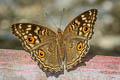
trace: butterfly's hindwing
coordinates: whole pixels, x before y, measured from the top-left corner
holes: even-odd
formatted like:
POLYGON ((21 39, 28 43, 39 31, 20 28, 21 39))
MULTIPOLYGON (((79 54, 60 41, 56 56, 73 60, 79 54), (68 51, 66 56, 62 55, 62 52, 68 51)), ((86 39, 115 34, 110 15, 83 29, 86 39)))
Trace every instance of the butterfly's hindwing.
POLYGON ((57 47, 56 42, 52 42, 54 43, 50 43, 39 48, 36 48, 38 49, 31 51, 33 52, 32 57, 38 64, 40 68, 42 68, 45 72, 47 70, 51 72, 56 72, 62 70, 61 67, 61 63, 58 56, 57 51, 57 47))
POLYGON ((66 62, 65 60, 66 64, 66 69, 70 69, 74 66, 78 64, 80 61, 81 63, 82 58, 85 57, 85 56, 87 53, 89 49, 89 47, 88 40, 77 39, 73 39, 65 42, 66 50, 65 48, 66 56, 66 62))

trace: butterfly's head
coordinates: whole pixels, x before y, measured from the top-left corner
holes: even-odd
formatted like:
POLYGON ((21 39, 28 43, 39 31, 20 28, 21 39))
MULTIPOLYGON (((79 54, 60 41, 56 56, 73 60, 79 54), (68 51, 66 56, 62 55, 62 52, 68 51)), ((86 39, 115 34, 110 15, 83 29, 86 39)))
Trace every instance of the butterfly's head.
POLYGON ((58 35, 62 35, 63 33, 63 31, 59 28, 58 27, 57 33, 58 35))

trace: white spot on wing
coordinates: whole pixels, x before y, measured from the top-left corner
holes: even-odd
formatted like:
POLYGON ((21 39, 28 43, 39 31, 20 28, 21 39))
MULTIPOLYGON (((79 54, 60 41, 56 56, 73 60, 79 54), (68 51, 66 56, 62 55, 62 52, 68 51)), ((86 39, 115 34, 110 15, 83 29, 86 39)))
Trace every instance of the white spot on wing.
POLYGON ((80 23, 76 18, 75 23, 77 23, 79 27, 80 23))
POLYGON ((23 24, 19 24, 19 27, 21 30, 22 26, 21 25, 23 24))
POLYGON ((92 35, 92 34, 91 32, 89 35, 89 39, 92 35))
POLYGON ((96 15, 97 14, 93 14, 94 18, 96 15))
POLYGON ((74 29, 75 28, 73 24, 70 26, 74 29))
POLYGON ((29 35, 31 36, 33 34, 30 33, 29 35))
POLYGON ((93 17, 93 20, 95 20, 95 17, 93 17))
POLYGON ((92 21, 90 20, 87 22, 90 23, 92 21))
POLYGON ((90 24, 86 24, 88 25, 89 28, 90 26, 90 24))
POLYGON ((28 25, 27 27, 31 28, 32 25, 28 25))
POLYGON ((25 33, 22 33, 22 35, 25 35, 25 33))
POLYGON ((19 27, 20 30, 22 28, 20 24, 19 27))
POLYGON ((36 40, 36 43, 39 44, 39 40, 36 40))
POLYGON ((84 21, 87 22, 87 20, 84 21))
POLYGON ((30 27, 25 30, 31 30, 31 27, 30 27))
POLYGON ((40 28, 38 27, 34 30, 34 31, 37 35, 40 28))
POLYGON ((93 12, 89 11, 89 15, 92 15, 92 13, 93 12))
POLYGON ((27 35, 29 32, 30 31, 26 31, 27 35))
POLYGON ((82 28, 82 27, 80 27, 79 29, 81 32, 82 28))
POLYGON ((79 31, 79 35, 82 35, 82 32, 79 31))
POLYGON ((35 39, 37 39, 37 36, 34 36, 35 39))
POLYGON ((34 45, 32 44, 28 44, 32 47, 34 47, 34 45))
POLYGON ((87 24, 85 23, 84 23, 83 26, 87 24))
POLYGON ((82 19, 85 15, 81 15, 82 19))
POLYGON ((82 17, 82 20, 86 20, 85 16, 83 19, 82 17))
POLYGON ((45 30, 42 30, 42 35, 44 35, 45 30))
POLYGON ((18 33, 20 32, 16 31, 17 34, 20 34, 18 33))
POLYGON ((88 33, 87 33, 83 36, 87 37, 88 35, 88 33))
POLYGON ((24 38, 27 39, 27 35, 25 35, 24 38))

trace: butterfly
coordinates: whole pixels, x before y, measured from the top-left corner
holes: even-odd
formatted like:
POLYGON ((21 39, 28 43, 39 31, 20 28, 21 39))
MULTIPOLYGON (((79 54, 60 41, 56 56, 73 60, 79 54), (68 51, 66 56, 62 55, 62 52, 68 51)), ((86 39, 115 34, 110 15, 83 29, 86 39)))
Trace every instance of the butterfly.
POLYGON ((63 70, 64 70, 64 65, 66 70, 72 69, 73 67, 79 63, 80 63, 83 58, 88 53, 89 47, 89 40, 92 38, 94 25, 96 20, 96 16, 98 12, 97 9, 92 9, 88 10, 79 15, 70 22, 67 26, 63 32, 59 27, 56 33, 50 29, 46 27, 40 25, 29 23, 17 23, 12 25, 12 30, 13 34, 14 34, 19 37, 19 38, 22 43, 22 44, 26 51, 28 51, 31 55, 32 59, 37 62, 40 68, 44 71, 57 72, 63 70))

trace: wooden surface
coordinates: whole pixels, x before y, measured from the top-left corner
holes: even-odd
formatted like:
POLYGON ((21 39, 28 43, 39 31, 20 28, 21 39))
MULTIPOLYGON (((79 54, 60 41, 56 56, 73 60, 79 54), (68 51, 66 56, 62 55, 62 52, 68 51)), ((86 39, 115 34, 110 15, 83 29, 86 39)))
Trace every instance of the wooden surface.
POLYGON ((95 55, 91 55, 87 56, 84 60, 86 62, 79 65, 69 72, 65 71, 63 75, 63 73, 50 74, 52 73, 46 72, 46 73, 41 70, 37 65, 37 63, 33 61, 28 53, 23 50, 12 50, 0 49, 0 80, 120 80, 120 57, 106 56, 95 55))

